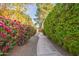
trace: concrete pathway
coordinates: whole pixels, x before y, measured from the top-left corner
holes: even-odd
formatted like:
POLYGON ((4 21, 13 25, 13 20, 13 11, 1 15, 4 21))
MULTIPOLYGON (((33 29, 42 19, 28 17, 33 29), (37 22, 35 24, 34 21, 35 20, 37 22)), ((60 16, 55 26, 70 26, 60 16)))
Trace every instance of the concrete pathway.
POLYGON ((15 47, 11 54, 11 56, 36 56, 37 54, 37 45, 38 39, 37 35, 39 34, 37 34, 31 38, 28 42, 29 43, 27 43, 23 46, 18 47, 20 46, 17 46, 15 47))
POLYGON ((49 39, 48 40, 46 36, 45 36, 40 32, 38 36, 39 38, 37 46, 37 55, 40 56, 63 56, 64 54, 63 53, 65 52, 61 53, 62 52, 57 50, 59 49, 55 47, 53 43, 51 43, 49 39))
POLYGON ((16 48, 14 48, 14 49, 10 55, 13 56, 65 56, 67 55, 63 53, 66 52, 61 49, 62 48, 56 47, 57 46, 53 44, 55 43, 51 43, 51 41, 44 35, 40 32, 37 32, 39 33, 35 33, 37 34, 31 38, 28 42, 28 43, 23 46, 19 47, 20 46, 16 46, 16 48), (60 50, 62 51, 59 51, 60 50))

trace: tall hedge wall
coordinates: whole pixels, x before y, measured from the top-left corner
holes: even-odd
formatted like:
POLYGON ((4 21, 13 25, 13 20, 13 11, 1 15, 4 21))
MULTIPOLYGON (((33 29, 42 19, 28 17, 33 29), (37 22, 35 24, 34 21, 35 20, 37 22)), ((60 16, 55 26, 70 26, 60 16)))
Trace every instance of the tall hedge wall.
POLYGON ((67 51, 73 55, 79 55, 79 4, 56 4, 54 8, 52 10, 48 15, 45 20, 44 25, 44 31, 46 35, 59 45, 66 49, 67 51))

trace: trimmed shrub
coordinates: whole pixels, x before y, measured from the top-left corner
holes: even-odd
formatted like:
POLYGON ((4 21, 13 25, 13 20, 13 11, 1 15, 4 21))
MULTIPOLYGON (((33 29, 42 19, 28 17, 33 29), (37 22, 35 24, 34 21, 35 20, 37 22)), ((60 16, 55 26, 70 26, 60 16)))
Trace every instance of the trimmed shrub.
POLYGON ((78 52, 79 48, 79 33, 77 34, 72 34, 65 37, 63 42, 63 44, 64 42, 63 47, 72 54, 75 55, 79 55, 79 50, 78 52))
POLYGON ((78 37, 74 36, 71 35, 74 34, 78 35, 79 31, 79 4, 56 4, 52 10, 48 15, 45 20, 44 25, 44 31, 46 35, 59 45, 63 47, 64 45, 64 48, 68 50, 68 51, 74 55, 78 55, 79 53, 79 45, 76 43, 79 43, 78 39, 79 41, 78 37), (68 38, 67 39, 69 40, 64 39, 67 37, 65 36, 71 36, 72 39, 68 38), (74 40, 74 38, 76 39, 78 40, 74 40), (74 47, 74 48, 71 47, 75 46, 74 47))

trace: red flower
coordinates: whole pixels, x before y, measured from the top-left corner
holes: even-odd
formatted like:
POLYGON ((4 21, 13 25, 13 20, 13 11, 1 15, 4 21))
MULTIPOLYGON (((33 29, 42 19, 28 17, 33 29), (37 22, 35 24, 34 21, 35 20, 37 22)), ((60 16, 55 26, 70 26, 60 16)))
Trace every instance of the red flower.
POLYGON ((13 37, 16 36, 12 33, 10 34, 12 38, 13 37))
POLYGON ((9 34, 11 31, 11 30, 8 26, 4 26, 4 28, 9 34))
POLYGON ((8 36, 6 34, 1 32, 0 35, 1 37, 6 38, 8 36))
POLYGON ((4 52, 8 52, 8 51, 10 47, 8 46, 4 46, 2 50, 4 52))
POLYGON ((6 31, 9 33, 13 32, 9 29, 9 30, 6 31))

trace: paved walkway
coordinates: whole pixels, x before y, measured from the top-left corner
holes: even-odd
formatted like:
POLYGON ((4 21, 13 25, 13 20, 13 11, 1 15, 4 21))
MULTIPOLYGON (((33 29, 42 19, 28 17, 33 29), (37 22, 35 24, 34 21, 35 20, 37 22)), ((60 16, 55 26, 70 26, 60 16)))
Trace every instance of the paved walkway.
POLYGON ((37 55, 40 56, 63 56, 67 55, 65 51, 63 51, 59 48, 57 47, 52 43, 51 43, 49 39, 48 40, 46 36, 45 36, 40 32, 38 36, 39 38, 37 46, 37 55), (60 50, 62 51, 59 51, 60 50))
POLYGON ((19 47, 20 46, 16 46, 16 49, 15 47, 11 54, 11 56, 36 56, 37 54, 37 45, 38 39, 37 35, 39 34, 37 34, 31 38, 28 42, 28 43, 23 46, 19 47))
POLYGON ((10 55, 13 56, 64 56, 62 55, 66 56, 64 53, 64 52, 61 48, 57 47, 52 43, 51 42, 49 39, 48 40, 46 36, 45 36, 40 32, 38 33, 29 40, 28 43, 21 47, 18 46, 15 48, 14 49, 10 55), (60 50, 62 51, 59 51, 60 50))
POLYGON ((53 45, 47 38, 47 37, 42 34, 43 33, 39 33, 39 39, 37 47, 37 55, 40 56, 61 56, 62 54, 58 51, 57 50, 53 45))

